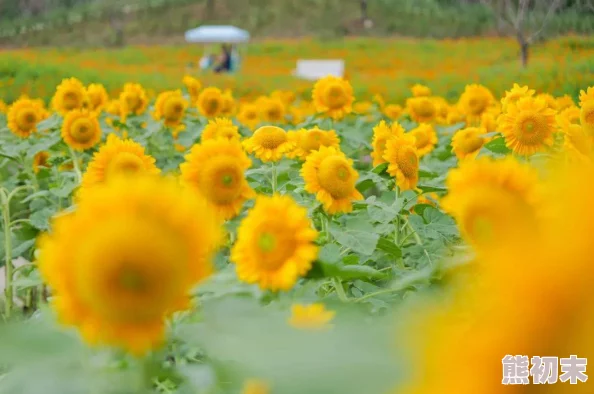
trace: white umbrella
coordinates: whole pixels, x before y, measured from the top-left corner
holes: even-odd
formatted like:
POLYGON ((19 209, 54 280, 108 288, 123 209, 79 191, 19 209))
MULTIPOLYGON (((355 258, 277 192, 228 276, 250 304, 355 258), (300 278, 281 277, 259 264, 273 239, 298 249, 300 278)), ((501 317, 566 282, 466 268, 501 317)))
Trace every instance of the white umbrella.
POLYGON ((185 38, 187 42, 196 43, 243 43, 249 41, 251 35, 246 31, 234 26, 200 26, 200 27, 186 31, 185 38))

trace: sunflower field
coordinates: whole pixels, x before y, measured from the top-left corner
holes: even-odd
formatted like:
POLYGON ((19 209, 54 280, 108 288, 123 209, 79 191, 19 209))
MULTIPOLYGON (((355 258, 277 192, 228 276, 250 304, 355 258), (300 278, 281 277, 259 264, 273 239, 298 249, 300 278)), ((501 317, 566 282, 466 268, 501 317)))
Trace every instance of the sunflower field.
MULTIPOLYGON (((0 106, 0 183, 2 279, 0 338, 0 393, 192 393, 293 394, 501 393, 501 361, 506 355, 594 357, 593 243, 594 213, 588 201, 594 189, 594 87, 582 86, 578 96, 536 90, 528 84, 514 82, 500 95, 481 84, 469 83, 455 99, 434 94, 430 85, 412 84, 403 101, 391 100, 380 94, 360 101, 350 81, 328 76, 311 85, 305 97, 283 88, 250 99, 186 75, 173 90, 160 91, 152 100, 142 84, 126 82, 115 96, 100 83, 84 84, 75 77, 63 79, 53 90, 49 106, 39 97, 24 95, 0 106)), ((530 385, 507 386, 510 392, 536 392, 530 385)), ((592 393, 590 381, 573 386, 575 392, 592 393)), ((565 393, 569 383, 560 383, 546 391, 565 393)))

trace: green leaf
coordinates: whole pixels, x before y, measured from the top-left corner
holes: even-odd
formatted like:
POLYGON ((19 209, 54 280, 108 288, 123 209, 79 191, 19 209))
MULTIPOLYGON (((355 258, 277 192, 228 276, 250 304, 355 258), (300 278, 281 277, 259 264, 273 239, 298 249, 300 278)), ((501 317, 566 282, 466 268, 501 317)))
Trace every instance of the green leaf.
POLYGON ((23 255, 35 244, 36 240, 37 239, 33 238, 22 242, 18 245, 12 250, 12 257, 15 258, 20 257, 23 255))
POLYGON ((40 230, 44 231, 49 229, 49 222, 51 218, 55 213, 55 209, 47 207, 35 212, 30 216, 30 221, 31 225, 40 230))
POLYGON ((362 278, 376 279, 381 278, 385 276, 385 274, 371 267, 363 265, 347 265, 343 266, 339 266, 338 273, 333 276, 343 279, 364 279, 362 278))
POLYGON ((409 221, 414 230, 423 238, 432 239, 452 239, 458 236, 458 230, 454 220, 434 207, 427 207, 423 212, 423 216, 413 215, 409 216, 409 221))
POLYGON ((373 169, 372 172, 376 174, 380 174, 386 171, 388 167, 389 164, 387 163, 384 163, 380 164, 373 169))
POLYGON ((430 186, 426 185, 418 185, 418 188, 422 190, 424 192, 422 193, 441 192, 447 192, 447 189, 443 187, 430 186))
POLYGON ((340 246, 333 244, 325 244, 320 250, 318 256, 319 260, 325 263, 334 264, 339 262, 341 258, 340 254, 341 250, 340 246))
POLYGON ((358 255, 354 254, 349 254, 351 255, 344 256, 342 260, 343 264, 348 265, 358 265, 360 260, 358 255))
POLYGON ((339 228, 336 224, 330 224, 330 232, 337 242, 343 246, 363 255, 370 255, 375 251, 379 235, 377 234, 348 228, 344 229, 339 228))
POLYGON ((59 188, 55 188, 50 190, 51 193, 57 197, 62 198, 66 198, 70 196, 75 188, 76 188, 76 184, 72 182, 69 182, 59 188))
POLYGON ((505 144, 505 139, 501 137, 500 138, 496 138, 484 145, 485 148, 494 153, 501 154, 505 155, 511 153, 511 151, 505 144))
POLYGON ((378 239, 377 248, 385 252, 389 255, 394 258, 398 258, 402 256, 402 252, 400 248, 392 241, 386 237, 382 237, 378 239))

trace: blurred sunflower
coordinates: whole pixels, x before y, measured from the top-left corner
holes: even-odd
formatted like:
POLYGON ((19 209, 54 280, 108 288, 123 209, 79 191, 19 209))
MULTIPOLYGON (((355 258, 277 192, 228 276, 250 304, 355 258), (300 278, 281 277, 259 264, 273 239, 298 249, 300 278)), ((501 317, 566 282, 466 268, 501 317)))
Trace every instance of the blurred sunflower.
POLYGON ((98 112, 102 111, 109 101, 109 97, 106 90, 104 86, 100 84, 91 84, 86 88, 86 92, 88 101, 88 109, 98 112))
POLYGON ((13 134, 22 138, 26 138, 36 131, 37 124, 41 119, 41 109, 38 103, 32 100, 25 98, 20 98, 9 107, 7 114, 7 125, 9 129, 13 134))
POLYGON ((536 98, 545 101, 548 107, 549 108, 554 110, 557 111, 557 101, 554 96, 548 93, 541 93, 536 95, 536 98))
POLYGON ((554 141, 553 136, 556 126, 555 111, 549 108, 544 100, 528 97, 520 99, 516 104, 508 106, 507 111, 502 117, 500 123, 500 131, 505 136, 506 145, 516 153, 522 155, 530 155, 552 145, 554 141))
POLYGON ((387 172, 396 179, 396 186, 402 191, 415 189, 418 182, 419 163, 419 159, 414 136, 407 134, 402 134, 392 138, 388 139, 386 143, 386 148, 383 157, 388 164, 387 172))
POLYGON ((557 122, 562 131, 570 125, 575 124, 579 125, 581 123, 580 118, 580 114, 581 114, 580 110, 577 106, 573 106, 560 111, 556 117, 557 122))
POLYGON ((187 75, 183 77, 182 82, 186 88, 187 91, 190 97, 192 103, 195 103, 197 101, 202 85, 200 81, 192 76, 187 75))
POLYGON ((270 97, 276 99, 280 99, 286 107, 290 106, 295 100, 296 96, 294 92, 289 90, 274 90, 270 95, 270 97))
POLYGON ((537 186, 538 178, 536 170, 527 165, 519 163, 516 159, 509 157, 499 160, 494 160, 488 157, 482 157, 472 161, 462 161, 459 168, 450 170, 446 180, 446 185, 449 192, 441 201, 443 209, 455 218, 462 235, 468 242, 477 247, 490 247, 495 242, 502 242, 506 239, 513 237, 521 237, 524 232, 535 232, 537 228, 537 213, 538 195, 537 186))
POLYGON ((62 115, 64 115, 71 110, 82 109, 87 100, 86 90, 82 82, 75 78, 69 78, 63 80, 57 87, 54 95, 52 99, 52 103, 54 110, 62 115))
POLYGON ((586 91, 582 90, 580 93, 580 120, 583 127, 585 127, 588 132, 594 135, 594 87, 589 87, 586 91))
POLYGON ((227 118, 216 118, 210 120, 203 130, 200 138, 202 142, 213 139, 217 139, 222 138, 232 140, 230 139, 240 140, 241 136, 239 133, 237 125, 236 127, 231 120, 227 118))
POLYGON ((209 139, 198 145, 194 145, 191 151, 185 158, 185 162, 180 165, 182 183, 188 186, 206 198, 215 208, 225 220, 233 218, 239 214, 245 201, 255 197, 255 193, 248 184, 244 174, 251 165, 251 161, 244 152, 238 139, 209 139))
POLYGON ((387 161, 383 157, 384 155, 387 141, 392 138, 398 137, 404 135, 404 130, 401 125, 397 122, 392 123, 389 127, 385 121, 380 121, 380 123, 373 128, 372 150, 371 155, 373 159, 373 166, 375 167, 387 161))
POLYGON ((271 392, 270 386, 267 382, 257 379, 248 379, 244 384, 242 388, 241 394, 270 394, 271 392))
POLYGON ((288 156, 297 158, 304 161, 310 153, 317 150, 322 146, 340 149, 340 141, 334 130, 322 130, 317 127, 310 129, 302 129, 293 133, 294 137, 294 148, 288 156))
POLYGON ((435 147, 438 141, 436 132, 433 126, 429 124, 423 123, 417 127, 409 132, 414 137, 417 151, 417 154, 419 158, 431 152, 435 147))
POLYGON ((477 120, 479 120, 483 113, 487 111, 495 102, 495 99, 491 91, 482 85, 474 84, 467 85, 459 100, 460 107, 470 122, 477 120))
POLYGON ((106 112, 111 115, 117 116, 121 116, 122 114, 122 104, 120 100, 119 99, 115 99, 109 101, 106 106, 106 112))
POLYGON ((240 224, 237 235, 237 240, 231 251, 231 261, 236 264, 237 274, 240 280, 249 283, 257 283, 262 289, 279 290, 290 290, 299 278, 308 272, 317 256, 318 248, 314 243, 318 234, 314 228, 308 216, 307 209, 300 206, 288 196, 275 195, 271 197, 258 196, 254 206, 240 224))
POLYGON ((346 80, 332 76, 328 76, 317 81, 314 86, 312 94, 313 103, 317 112, 322 113, 336 120, 341 119, 346 115, 352 112, 352 105, 354 100, 353 89, 350 83, 346 80))
POLYGON ((163 120, 163 124, 167 127, 178 128, 181 124, 186 110, 189 104, 186 99, 184 99, 180 90, 176 90, 174 91, 166 91, 159 94, 155 103, 155 107, 154 116, 155 120, 163 120))
POLYGON ((331 328, 330 321, 335 317, 335 312, 326 309, 324 304, 317 303, 307 305, 299 304, 293 304, 291 307, 291 315, 288 321, 290 325, 296 328, 306 330, 321 330, 331 328))
POLYGON ((140 115, 144 113, 148 107, 149 101, 146 91, 140 84, 130 83, 126 83, 119 97, 121 108, 121 113, 124 118, 130 115, 140 115))
POLYGON ((255 129, 260 122, 260 117, 258 109, 256 105, 250 103, 246 103, 241 105, 237 116, 237 120, 243 125, 247 127, 247 128, 251 130, 255 129))
POLYGON ((531 89, 527 86, 520 87, 517 83, 515 83, 510 91, 506 91, 504 96, 501 100, 502 108, 503 111, 507 111, 507 107, 513 104, 516 104, 519 99, 526 97, 532 97, 535 93, 535 91, 531 89))
POLYGON ((244 147, 248 153, 253 153, 256 157, 264 162, 273 162, 278 161, 288 152, 293 148, 293 142, 289 140, 286 131, 279 127, 273 126, 262 126, 255 131, 252 136, 243 141, 244 147))
POLYGON ((106 143, 99 148, 88 165, 86 171, 83 175, 81 183, 81 191, 87 191, 98 186, 103 184, 109 180, 122 175, 158 175, 161 171, 156 167, 154 158, 146 154, 143 146, 130 139, 121 139, 114 134, 110 134, 107 139, 106 143))
POLYGON ((420 84, 416 84, 411 87, 411 91, 414 97, 427 97, 431 96, 432 93, 430 88, 426 86, 420 84))
POLYGON ((231 117, 230 116, 234 115, 235 111, 235 99, 234 99, 231 90, 227 90, 223 93, 222 97, 222 101, 221 114, 223 116, 231 117))
POLYGON ((497 129, 497 123, 498 115, 495 115, 495 113, 491 111, 487 111, 481 116, 480 125, 479 124, 480 127, 485 129, 486 132, 495 132, 497 129))
POLYGON ((403 108, 399 105, 395 104, 388 104, 390 105, 386 105, 383 109, 383 114, 387 117, 392 120, 396 120, 401 116, 403 112, 403 108))
POLYGON ((437 111, 437 107, 432 99, 428 97, 414 97, 406 100, 406 109, 410 116, 415 122, 420 123, 432 123, 436 118, 438 114, 437 111))
POLYGON ((586 161, 591 161, 594 155, 593 147, 594 143, 593 137, 586 130, 583 126, 575 124, 569 124, 564 130, 564 149, 569 160, 586 161))
POLYGON ((79 203, 75 212, 55 219, 52 225, 52 232, 41 237, 39 241, 39 269, 44 279, 55 293, 52 302, 61 323, 78 328, 88 344, 119 347, 136 355, 142 355, 160 345, 165 338, 165 320, 174 312, 187 309, 191 306, 190 292, 196 284, 212 273, 211 257, 222 239, 221 224, 212 213, 207 202, 181 187, 173 180, 156 177, 123 178, 113 180, 97 188, 79 203), (74 238, 73 234, 85 234, 74 238))
POLYGON ((0 100, 0 113, 6 113, 8 109, 8 107, 5 101, 1 99, 0 100))
POLYGON ((261 119, 266 122, 275 123, 285 123, 285 107, 283 103, 280 99, 275 99, 267 97, 263 97, 258 101, 258 105, 261 119))
POLYGON ((97 114, 88 110, 72 110, 66 114, 62 126, 61 135, 66 144, 76 150, 83 150, 91 148, 99 142, 101 138, 101 129, 97 118, 97 114))
POLYGON ((223 109, 224 102, 223 94, 219 88, 213 87, 209 87, 202 90, 199 95, 196 101, 197 108, 202 115, 206 117, 214 117, 218 116, 222 113, 223 109))
POLYGON ((343 213, 347 213, 352 211, 352 202, 364 198, 356 188, 356 183, 359 176, 357 172, 353 167, 353 161, 347 157, 343 152, 333 147, 329 147, 321 146, 319 150, 311 152, 307 157, 301 169, 301 175, 305 182, 305 190, 310 193, 315 194, 318 201, 322 203, 325 211, 330 214, 343 213))
POLYGON ((561 111, 571 107, 575 107, 575 103, 572 97, 566 94, 566 95, 561 96, 556 98, 556 107, 557 111, 561 111))
POLYGON ((473 159, 478 155, 485 142, 485 138, 483 136, 486 131, 484 128, 478 127, 469 127, 460 130, 455 133, 452 139, 451 146, 452 144, 452 151, 456 156, 460 160, 468 158, 473 159))
POLYGON ((48 151, 41 151, 37 153, 36 153, 33 159, 32 167, 35 174, 39 172, 41 168, 47 168, 49 167, 48 160, 50 156, 48 151))

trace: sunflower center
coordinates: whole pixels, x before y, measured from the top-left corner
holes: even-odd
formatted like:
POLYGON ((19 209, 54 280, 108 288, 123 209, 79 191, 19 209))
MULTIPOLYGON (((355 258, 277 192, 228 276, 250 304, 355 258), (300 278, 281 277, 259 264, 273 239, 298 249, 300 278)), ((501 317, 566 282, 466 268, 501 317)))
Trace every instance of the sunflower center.
POLYGON ((347 102, 347 96, 345 91, 342 85, 338 84, 332 84, 327 88, 326 93, 326 105, 332 109, 342 108, 347 102))
POLYGON ((429 137, 426 132, 422 131, 420 132, 416 132, 414 135, 416 143, 416 148, 421 149, 425 147, 429 144, 430 140, 429 137))
POLYGON ((118 276, 118 283, 122 290, 133 292, 140 292, 144 291, 147 287, 147 282, 143 275, 135 270, 129 268, 128 266, 124 265, 118 276))
POLYGON ((547 135, 547 126, 546 121, 540 114, 529 114, 519 119, 519 127, 516 128, 516 137, 521 143, 529 145, 537 145, 542 143, 545 139, 547 135))
POLYGON ((586 124, 590 126, 594 126, 594 108, 590 109, 592 110, 586 111, 585 110, 584 119, 586 124))
POLYGON ((426 118, 430 118, 434 116, 436 111, 435 105, 428 99, 425 98, 420 100, 416 111, 421 117, 426 118))
POLYGON ((484 98, 480 97, 473 97, 469 99, 468 104, 470 111, 473 115, 477 115, 481 114, 485 110, 487 106, 487 102, 484 98))
POLYGON ((231 139, 235 138, 236 134, 236 131, 234 127, 224 127, 220 129, 219 132, 220 137, 226 138, 227 139, 231 139))
POLYGON ((276 240, 274 236, 275 235, 265 232, 260 235, 260 236, 258 240, 258 246, 260 250, 266 253, 269 253, 273 251, 275 247, 276 243, 276 240))
POLYGON ((164 117, 168 120, 172 121, 176 121, 180 119, 183 115, 184 106, 179 100, 175 99, 176 100, 170 100, 165 103, 164 113, 164 117))
POLYGON ((311 130, 313 131, 308 131, 304 138, 301 140, 302 148, 305 152, 310 152, 319 149, 322 144, 323 138, 323 132, 316 130, 311 130))
POLYGON ((295 248, 295 240, 294 235, 285 228, 275 223, 263 223, 261 229, 256 230, 256 245, 259 256, 259 264, 262 269, 270 271, 274 271, 282 267, 289 258, 294 254, 295 248))
POLYGON ((338 199, 345 198, 351 195, 353 192, 355 184, 355 179, 351 168, 348 162, 345 158, 338 156, 329 156, 322 161, 318 170, 318 180, 323 189, 325 189, 333 198, 338 199))
POLYGON ((208 199, 216 204, 227 204, 232 202, 239 198, 241 194, 243 182, 243 171, 237 163, 235 158, 227 156, 221 156, 212 159, 205 163, 203 169, 203 175, 200 179, 199 189, 204 193, 208 199))
POLYGON ((78 96, 75 92, 71 91, 67 91, 63 96, 63 104, 65 109, 70 110, 71 110, 78 107, 79 105, 79 100, 78 96))
POLYGON ((135 174, 140 172, 144 169, 144 165, 140 157, 131 153, 127 152, 121 152, 111 160, 109 164, 108 171, 108 178, 116 174, 121 175, 128 175, 135 174))
POLYGON ((74 140, 80 143, 85 143, 92 139, 94 135, 94 127, 90 119, 84 118, 80 118, 73 122, 70 134, 74 140))
POLYGON ((413 149, 405 145, 398 155, 397 162, 399 168, 406 178, 412 178, 417 175, 418 171, 419 164, 417 155, 413 149))
POLYGON ((271 127, 265 127, 257 130, 253 137, 257 143, 266 149, 275 149, 287 141, 287 136, 286 132, 282 129, 278 127, 269 126, 271 127))
POLYGON ((126 97, 126 102, 129 109, 133 112, 134 112, 138 111, 141 106, 141 102, 139 97, 135 94, 128 94, 126 97))
POLYGON ((27 109, 20 112, 17 117, 17 124, 20 130, 28 131, 34 128, 37 120, 36 112, 32 109, 27 109))
POLYGON ((463 141, 462 142, 461 146, 462 150, 466 153, 471 153, 476 151, 483 147, 483 138, 474 135, 468 134, 466 134, 463 141))
POLYGON ((208 114, 213 114, 217 113, 220 107, 220 102, 217 98, 213 97, 214 98, 209 98, 205 100, 204 109, 205 107, 205 112, 208 114))

